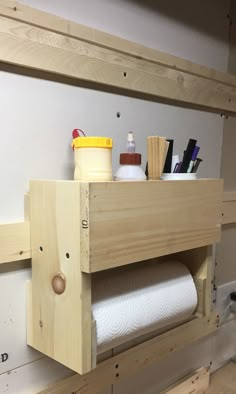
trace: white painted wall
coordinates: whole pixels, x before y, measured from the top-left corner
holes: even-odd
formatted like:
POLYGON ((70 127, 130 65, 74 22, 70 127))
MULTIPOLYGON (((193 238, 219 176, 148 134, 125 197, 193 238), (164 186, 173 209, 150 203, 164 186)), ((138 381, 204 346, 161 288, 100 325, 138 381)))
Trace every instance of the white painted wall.
MULTIPOLYGON (((189 137, 197 138, 201 147, 201 156, 204 160, 199 172, 199 176, 216 177, 220 176, 220 167, 223 124, 222 118, 218 115, 183 109, 115 95, 22 76, 0 71, 0 127, 1 133, 0 156, 0 182, 1 186, 0 201, 0 222, 12 222, 23 219, 23 195, 26 190, 29 178, 38 178, 71 179, 73 172, 73 156, 70 146, 71 130, 78 126, 91 135, 106 135, 114 138, 113 169, 117 169, 119 152, 124 149, 126 135, 129 130, 135 131, 138 149, 143 155, 143 162, 147 161, 145 143, 147 135, 158 134, 175 138, 175 153, 182 153, 189 137), (116 118, 116 112, 122 113, 120 118, 116 118)), ((226 70, 228 55, 227 13, 230 1, 214 0, 189 2, 186 0, 174 1, 108 0, 66 0, 25 0, 24 3, 78 22, 116 34, 124 37, 221 70, 226 70)), ((40 354, 27 349, 25 342, 25 281, 30 275, 29 270, 1 273, 3 269, 0 265, 0 354, 6 351, 11 356, 6 363, 0 363, 0 393, 34 393, 48 384, 72 372, 47 359, 40 359, 40 354), (9 322, 9 330, 6 329, 3 322, 9 322), (6 372, 13 368, 17 368, 10 375, 6 372)), ((156 393, 158 387, 163 387, 168 381, 199 366, 208 364, 212 360, 216 360, 215 368, 229 357, 229 350, 215 356, 216 340, 213 336, 201 343, 175 355, 162 363, 153 366, 127 382, 113 387, 113 394, 140 393, 156 393)), ((225 337, 219 333, 217 338, 225 337)))
POLYGON ((74 127, 82 128, 89 135, 105 135, 113 137, 114 141, 113 158, 113 170, 117 169, 119 161, 119 152, 125 149, 127 131, 134 130, 138 149, 143 155, 143 166, 146 161, 146 137, 151 134, 158 134, 175 138, 175 152, 182 153, 190 136, 197 138, 201 147, 201 156, 204 161, 200 168, 199 176, 218 177, 220 172, 220 166, 223 119, 218 115, 183 109, 115 95, 102 92, 97 92, 76 87, 0 72, 0 128, 3 134, 0 146, 0 166, 6 170, 0 172, 0 183, 2 187, 0 197, 0 222, 16 221, 23 218, 23 197, 28 185, 28 180, 32 178, 73 179, 73 152, 70 145, 71 141, 71 133, 74 127), (116 117, 117 110, 121 115, 120 119, 116 117))

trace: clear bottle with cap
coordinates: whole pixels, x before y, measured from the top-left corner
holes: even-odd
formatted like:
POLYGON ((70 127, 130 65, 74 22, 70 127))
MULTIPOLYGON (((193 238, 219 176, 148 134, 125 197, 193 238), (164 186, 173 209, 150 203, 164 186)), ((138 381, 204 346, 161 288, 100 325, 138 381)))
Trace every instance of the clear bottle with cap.
POLYGON ((130 153, 135 153, 135 142, 134 135, 132 131, 130 131, 129 133, 128 131, 127 142, 127 152, 130 153))
POLYGON ((115 181, 142 181, 146 180, 146 176, 142 168, 141 167, 141 154, 135 152, 135 141, 134 137, 133 132, 129 132, 127 138, 127 152, 125 153, 121 153, 120 156, 120 166, 117 171, 114 178, 115 181))

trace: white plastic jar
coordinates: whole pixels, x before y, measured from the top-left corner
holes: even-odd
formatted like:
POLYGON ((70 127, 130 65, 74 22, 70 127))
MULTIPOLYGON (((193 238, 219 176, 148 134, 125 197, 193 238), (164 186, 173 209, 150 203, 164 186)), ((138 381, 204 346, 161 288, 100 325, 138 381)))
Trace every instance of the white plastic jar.
POLYGON ((112 139, 104 137, 78 137, 73 140, 72 145, 74 149, 74 156, 75 164, 74 179, 80 181, 112 181, 112 139))
POLYGON ((137 153, 121 153, 120 156, 120 166, 114 178, 115 181, 142 181, 146 180, 146 176, 142 168, 141 167, 141 154, 137 153))

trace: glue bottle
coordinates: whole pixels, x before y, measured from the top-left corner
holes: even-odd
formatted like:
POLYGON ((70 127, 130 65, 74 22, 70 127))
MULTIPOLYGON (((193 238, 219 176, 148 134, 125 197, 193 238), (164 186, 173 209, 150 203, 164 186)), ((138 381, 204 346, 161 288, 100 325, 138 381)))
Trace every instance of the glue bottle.
POLYGON ((128 133, 127 140, 127 152, 125 153, 121 153, 120 156, 120 166, 115 175, 114 180, 119 181, 142 181, 146 180, 146 176, 142 168, 141 167, 141 154, 135 152, 135 141, 133 132, 132 131, 128 133))
POLYGON ((82 130, 78 129, 73 129, 73 140, 72 145, 74 152, 75 169, 74 174, 74 179, 80 181, 112 181, 112 139, 107 137, 99 137, 95 136, 87 137, 82 130), (84 135, 82 137, 80 133, 84 135))

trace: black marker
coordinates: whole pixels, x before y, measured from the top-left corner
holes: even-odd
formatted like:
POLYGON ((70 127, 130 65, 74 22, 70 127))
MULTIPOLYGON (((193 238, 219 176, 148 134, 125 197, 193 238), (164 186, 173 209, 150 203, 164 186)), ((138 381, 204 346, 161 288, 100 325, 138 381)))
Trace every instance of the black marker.
POLYGON ((174 140, 172 139, 167 139, 167 142, 169 142, 169 145, 168 150, 164 167, 163 172, 164 173, 171 173, 172 159, 173 152, 173 148, 174 140))
POLYGON ((181 167, 179 172, 182 173, 187 173, 192 156, 197 142, 197 140, 191 139, 189 139, 188 145, 185 151, 181 167))
POLYGON ((195 162, 195 164, 192 170, 192 173, 196 173, 200 164, 203 160, 199 158, 197 158, 195 162))

